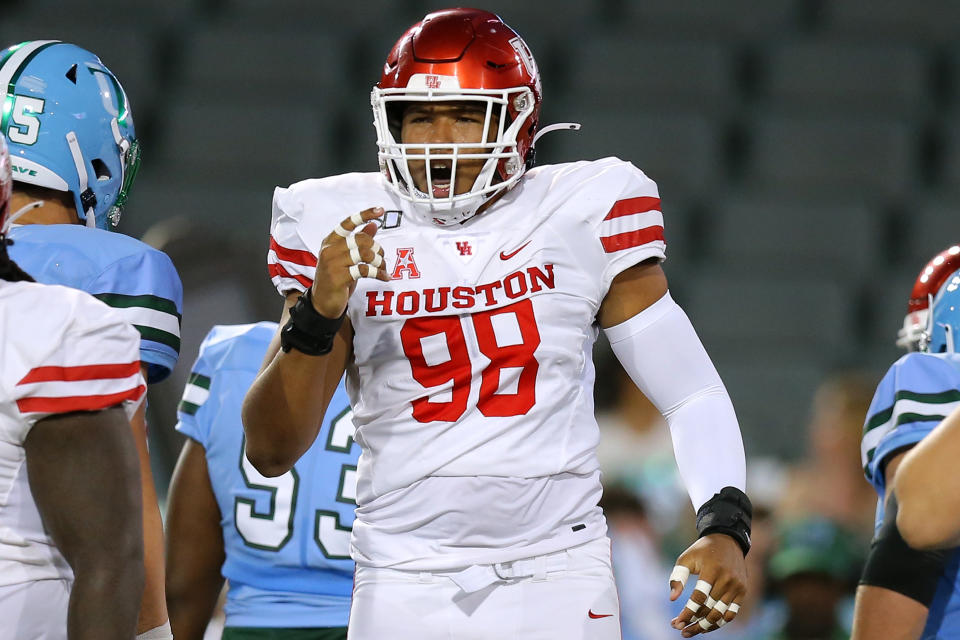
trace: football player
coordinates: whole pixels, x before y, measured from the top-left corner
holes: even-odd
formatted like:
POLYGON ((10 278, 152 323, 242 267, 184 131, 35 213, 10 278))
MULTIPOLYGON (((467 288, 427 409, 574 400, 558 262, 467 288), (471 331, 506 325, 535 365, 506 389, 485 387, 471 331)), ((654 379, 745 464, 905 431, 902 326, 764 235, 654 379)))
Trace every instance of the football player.
POLYGON ((352 415, 343 384, 336 389, 314 445, 282 476, 267 478, 256 471, 243 454, 244 440, 240 416, 242 399, 258 371, 277 325, 266 322, 250 325, 214 327, 203 342, 178 409, 178 431, 188 436, 172 480, 167 513, 167 598, 173 631, 177 640, 202 640, 223 583, 227 578, 226 623, 223 636, 226 640, 345 639, 354 566, 349 557, 349 538, 354 516, 358 447, 353 441, 352 415))
POLYGON ((329 398, 345 370, 361 448, 352 554, 357 563, 350 638, 620 638, 619 616, 604 517, 597 504, 602 490, 595 449, 600 435, 593 412, 593 343, 601 326, 625 370, 668 419, 682 477, 698 515, 699 539, 681 555, 671 576, 671 598, 678 599, 691 573, 700 574, 689 602, 672 624, 685 638, 733 620, 744 592, 750 518, 741 435, 729 396, 685 314, 670 297, 660 262, 666 257, 660 201, 655 183, 629 163, 616 158, 532 168, 538 128, 542 89, 536 63, 523 39, 494 14, 470 8, 433 12, 406 31, 391 51, 371 95, 382 173, 355 173, 298 183, 275 192, 269 270, 287 303, 267 360, 244 403, 248 458, 267 477, 285 473, 314 441, 329 398))
POLYGON ((43 638, 49 640, 129 640, 134 634, 143 585, 143 539, 137 457, 128 419, 143 398, 145 387, 139 368, 137 333, 121 316, 87 294, 66 287, 38 285, 9 258, 7 250, 8 208, 11 188, 10 163, 4 138, 0 135, 0 349, 3 365, 0 376, 0 622, 1 639, 43 638))
MULTIPOLYGON (((129 101, 118 80, 94 54, 71 44, 55 41, 32 41, 13 46, 0 53, 0 86, 4 90, 3 117, 0 128, 10 142, 14 178, 13 209, 18 225, 11 230, 11 256, 40 282, 69 286, 86 291, 106 303, 137 328, 141 336, 140 355, 144 377, 150 385, 166 378, 178 358, 182 287, 176 271, 168 256, 130 237, 113 232, 139 166, 140 152, 129 101)), ((144 516, 146 587, 137 632, 152 632, 151 639, 169 637, 163 586, 163 551, 162 528, 147 451, 144 403, 131 421, 140 460, 144 516)))
POLYGON ((926 638, 960 638, 960 590, 958 557, 954 551, 923 551, 908 547, 898 527, 898 495, 892 491, 902 461, 909 450, 923 440, 951 410, 960 405, 960 356, 954 350, 954 336, 960 325, 960 315, 956 308, 956 260, 960 247, 954 246, 940 253, 921 270, 914 286, 904 327, 908 329, 920 321, 924 327, 923 332, 901 331, 898 343, 909 348, 915 343, 918 352, 908 353, 893 364, 878 386, 866 418, 861 448, 862 461, 866 477, 879 495, 874 537, 856 595, 853 637, 862 640, 881 637, 892 640, 926 638), (910 316, 918 313, 921 319, 916 323, 910 316))

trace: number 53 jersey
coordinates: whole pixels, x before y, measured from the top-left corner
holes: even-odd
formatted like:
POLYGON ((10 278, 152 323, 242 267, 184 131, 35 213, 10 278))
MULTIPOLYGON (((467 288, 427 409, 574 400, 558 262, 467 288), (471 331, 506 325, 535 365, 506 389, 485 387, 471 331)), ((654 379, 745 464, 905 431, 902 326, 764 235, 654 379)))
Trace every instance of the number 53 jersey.
POLYGON ((358 507, 353 540, 355 560, 368 565, 433 570, 509 561, 562 549, 603 536, 607 528, 597 504, 601 490, 595 449, 600 436, 593 412, 595 317, 615 275, 646 259, 664 260, 663 222, 656 185, 634 166, 613 157, 597 161, 547 166, 531 170, 519 184, 484 212, 461 225, 440 227, 391 194, 378 174, 350 174, 299 183, 275 193, 269 270, 280 293, 309 288, 322 241, 342 219, 372 206, 386 209, 375 239, 383 246, 390 283, 363 277, 349 300, 348 315, 354 329, 353 358, 347 371, 358 441, 363 449, 358 471, 358 507))
POLYGON ((210 482, 220 511, 225 555, 222 573, 229 583, 226 608, 227 627, 341 627, 347 624, 354 567, 349 555, 350 529, 353 519, 358 449, 353 440, 354 430, 346 394, 342 382, 332 398, 316 441, 291 470, 277 477, 263 477, 244 456, 244 437, 240 414, 243 397, 256 376, 277 324, 263 321, 256 324, 212 327, 202 344, 179 405, 177 430, 203 446, 210 482))

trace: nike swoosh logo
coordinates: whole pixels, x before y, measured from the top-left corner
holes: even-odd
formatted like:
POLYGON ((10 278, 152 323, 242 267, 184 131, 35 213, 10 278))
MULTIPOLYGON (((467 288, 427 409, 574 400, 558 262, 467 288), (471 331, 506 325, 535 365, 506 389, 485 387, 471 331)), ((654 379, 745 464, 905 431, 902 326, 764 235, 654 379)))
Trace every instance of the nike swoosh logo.
POLYGON ((508 253, 501 251, 499 255, 501 260, 508 260, 513 257, 517 254, 531 242, 528 241, 512 252, 508 253))
POLYGON ((588 617, 592 619, 599 619, 608 617, 612 617, 613 614, 596 614, 590 610, 588 612, 588 617))

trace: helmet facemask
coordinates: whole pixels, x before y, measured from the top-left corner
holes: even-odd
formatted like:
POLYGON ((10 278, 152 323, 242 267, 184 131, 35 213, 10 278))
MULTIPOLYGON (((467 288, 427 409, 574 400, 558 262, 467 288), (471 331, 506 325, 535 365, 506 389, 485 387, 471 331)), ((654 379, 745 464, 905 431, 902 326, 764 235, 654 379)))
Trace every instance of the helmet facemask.
POLYGON ((526 163, 519 150, 518 139, 535 110, 536 102, 532 91, 525 86, 502 89, 460 89, 456 76, 414 75, 406 88, 374 88, 371 97, 378 142, 378 157, 381 169, 389 186, 398 196, 423 210, 436 224, 445 225, 463 222, 475 215, 480 207, 496 195, 512 187, 525 172, 526 163), (402 143, 400 135, 400 120, 396 115, 412 102, 441 103, 478 102, 485 113, 483 129, 485 141, 462 143, 402 143), (464 161, 477 159, 485 161, 470 189, 464 193, 456 194, 458 169, 464 161), (434 166, 447 163, 450 170, 448 194, 442 195, 442 189, 435 189, 434 166), (426 163, 426 191, 417 188, 410 166, 410 161, 426 163))

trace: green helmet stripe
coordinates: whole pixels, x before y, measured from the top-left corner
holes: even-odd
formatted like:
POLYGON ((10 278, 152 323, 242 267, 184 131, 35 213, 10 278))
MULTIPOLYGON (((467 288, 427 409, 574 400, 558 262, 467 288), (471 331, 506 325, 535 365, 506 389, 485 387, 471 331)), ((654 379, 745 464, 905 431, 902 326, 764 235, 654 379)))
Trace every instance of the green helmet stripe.
POLYGON ((27 65, 39 52, 61 41, 53 40, 39 40, 25 43, 11 48, 0 65, 0 90, 4 91, 4 97, 2 119, 0 119, 0 131, 5 133, 12 106, 10 101, 20 76, 27 65))

